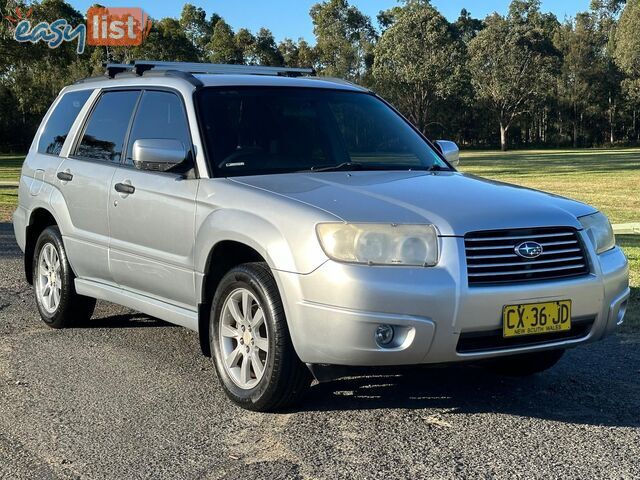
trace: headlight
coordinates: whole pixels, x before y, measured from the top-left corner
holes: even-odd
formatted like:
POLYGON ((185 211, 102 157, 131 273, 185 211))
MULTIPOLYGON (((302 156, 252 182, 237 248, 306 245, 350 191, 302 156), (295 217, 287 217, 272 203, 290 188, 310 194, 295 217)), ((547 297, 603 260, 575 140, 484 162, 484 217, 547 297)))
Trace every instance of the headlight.
POLYGON ((324 251, 331 259, 342 262, 385 265, 422 266, 435 266, 438 260, 438 245, 436 228, 432 225, 405 225, 324 223, 317 225, 317 232, 320 243, 324 251))
POLYGON ((597 212, 597 213, 582 217, 578 219, 581 223, 598 254, 602 253, 615 247, 615 237, 610 223, 608 219, 604 214, 597 212))

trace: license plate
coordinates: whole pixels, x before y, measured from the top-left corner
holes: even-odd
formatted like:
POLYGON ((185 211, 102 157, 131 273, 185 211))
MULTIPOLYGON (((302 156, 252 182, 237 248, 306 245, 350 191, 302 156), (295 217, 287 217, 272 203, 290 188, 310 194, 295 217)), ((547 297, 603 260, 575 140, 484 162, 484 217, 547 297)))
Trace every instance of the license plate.
POLYGON ((566 331, 571 330, 571 299, 551 302, 514 305, 508 305, 503 307, 503 337, 512 337, 566 331))

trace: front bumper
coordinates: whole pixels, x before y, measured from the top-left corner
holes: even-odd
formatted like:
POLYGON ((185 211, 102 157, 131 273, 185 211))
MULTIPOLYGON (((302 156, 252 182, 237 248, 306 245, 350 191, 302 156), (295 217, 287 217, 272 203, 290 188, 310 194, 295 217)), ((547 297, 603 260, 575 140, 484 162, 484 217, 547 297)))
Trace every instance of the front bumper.
POLYGON ((328 261, 312 273, 305 275, 276 271, 275 276, 281 290, 294 346, 301 360, 306 363, 357 366, 403 365, 465 361, 554 348, 566 348, 600 339, 613 331, 622 320, 629 296, 627 259, 618 247, 598 256, 587 246, 592 272, 585 276, 564 280, 524 283, 502 286, 469 287, 467 281, 463 238, 442 237, 442 258, 436 268, 385 267, 344 264, 328 261), (501 314, 503 305, 572 299, 572 319, 574 324, 584 326, 581 335, 525 345, 514 344, 475 348, 471 351, 461 349, 461 338, 476 335, 488 337, 501 330, 501 314), (390 324, 396 328, 396 340, 390 348, 381 348, 375 341, 375 330, 379 324, 390 324))

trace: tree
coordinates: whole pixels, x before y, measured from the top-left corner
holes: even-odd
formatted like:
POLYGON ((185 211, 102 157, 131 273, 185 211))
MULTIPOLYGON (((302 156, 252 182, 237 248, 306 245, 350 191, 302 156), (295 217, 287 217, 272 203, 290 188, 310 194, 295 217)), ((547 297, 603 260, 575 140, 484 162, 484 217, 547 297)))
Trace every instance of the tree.
POLYGON ((309 45, 304 39, 300 38, 298 42, 298 67, 305 68, 317 68, 318 60, 317 53, 316 49, 309 45))
POLYGON ((562 55, 563 60, 558 79, 558 97, 571 116, 573 146, 578 147, 580 125, 585 113, 592 106, 599 102, 599 91, 594 88, 600 76, 604 74, 598 36, 593 16, 587 13, 581 13, 576 16, 575 20, 566 22, 556 33, 554 40, 556 46, 562 55))
POLYGON ((614 55, 616 63, 627 75, 633 78, 640 78, 640 2, 635 1, 628 2, 621 15, 615 36, 616 42, 614 55))
MULTIPOLYGON (((64 86, 76 80, 73 73, 90 70, 78 67, 87 63, 88 56, 83 58, 77 54, 75 42, 64 42, 55 49, 50 48, 43 42, 28 45, 20 44, 13 39, 13 32, 9 30, 9 22, 2 18, 2 50, 3 55, 0 70, 2 74, 0 78, 1 84, 10 90, 4 92, 4 105, 13 104, 14 110, 1 112, 2 116, 6 115, 13 120, 15 136, 10 139, 15 148, 25 148, 31 140, 37 126, 54 98, 64 86)), ((11 2, 13 8, 18 5, 24 15, 32 8, 30 19, 34 24, 53 19, 64 18, 72 25, 78 25, 84 21, 83 15, 63 0, 47 0, 40 3, 32 3, 26 5, 20 2, 11 2)), ((86 49, 84 55, 90 54, 91 49, 86 49)), ((4 4, 3 12, 9 13, 4 4)))
POLYGON ((629 1, 626 5, 620 17, 615 36, 615 42, 614 57, 616 65, 622 70, 627 77, 622 83, 622 88, 625 95, 632 108, 632 134, 635 140, 640 140, 640 135, 638 134, 637 121, 638 108, 640 107, 640 39, 638 33, 640 30, 640 2, 634 1, 629 1))
MULTIPOLYGON (((507 13, 476 20, 464 9, 453 23, 446 22, 428 0, 402 0, 378 15, 375 29, 370 19, 346 0, 318 0, 310 12, 317 37, 311 45, 302 39, 276 41, 268 29, 233 29, 218 15, 187 3, 178 18, 154 19, 149 37, 139 47, 87 46, 83 55, 76 54, 77 42, 64 42, 54 50, 45 43, 25 44, 14 41, 12 21, 0 21, 0 149, 26 149, 44 113, 62 87, 84 77, 104 73, 103 62, 125 63, 138 59, 178 60, 313 67, 325 74, 343 77, 375 88, 390 100, 428 136, 445 135, 467 145, 486 147, 495 145, 500 137, 503 146, 553 145, 571 143, 586 147, 621 141, 640 142, 640 5, 640 0, 591 0, 591 9, 561 24, 554 15, 541 12, 539 0, 513 0, 507 13)), ((15 7, 21 7, 21 15, 32 9, 30 19, 36 23, 64 17, 73 26, 87 21, 67 0, 0 0, 2 14, 17 17, 15 7)))
POLYGON ((631 140, 640 141, 640 132, 638 129, 638 111, 640 108, 640 78, 628 78, 622 81, 622 90, 629 106, 632 112, 631 140))
POLYGON ((316 51, 320 69, 327 75, 340 77, 357 81, 364 79, 373 62, 373 46, 376 40, 376 33, 369 17, 360 12, 356 7, 350 6, 347 0, 328 0, 312 7, 310 13, 313 22, 316 39, 316 51))
POLYGON ((442 15, 426 2, 415 1, 406 3, 402 9, 395 12, 395 21, 383 34, 375 48, 375 58, 373 70, 373 78, 378 89, 395 103, 421 131, 425 132, 430 119, 433 115, 432 108, 437 102, 458 94, 467 76, 464 70, 464 48, 453 28, 442 15))
POLYGON ((608 12, 608 15, 615 16, 620 10, 627 2, 627 0, 591 0, 591 10, 595 12, 608 12))
POLYGON ((278 44, 278 49, 283 59, 285 65, 289 67, 297 67, 299 63, 299 47, 291 38, 286 38, 278 44))
POLYGON ((215 26, 211 40, 207 47, 209 61, 214 63, 239 64, 243 63, 243 54, 237 46, 233 30, 224 20, 219 20, 215 26))
POLYGON ((245 28, 241 28, 235 35, 235 44, 241 55, 242 59, 242 63, 249 65, 253 65, 257 64, 256 54, 255 49, 256 39, 250 31, 245 28))
POLYGON ((198 50, 200 54, 204 53, 213 33, 214 25, 206 19, 206 13, 204 9, 187 3, 183 7, 179 21, 180 25, 186 36, 198 50))
POLYGON ((281 53, 278 49, 275 40, 271 31, 265 28, 261 28, 258 32, 255 38, 255 56, 259 65, 272 66, 284 66, 284 59, 281 53))
POLYGON ((466 45, 484 28, 484 24, 482 20, 472 18, 470 13, 466 9, 462 9, 459 17, 453 25, 458 36, 466 45))
POLYGON ((402 6, 396 6, 386 10, 382 11, 381 10, 377 16, 377 20, 381 30, 383 33, 390 27, 394 24, 397 18, 402 12, 402 6))
POLYGON ((617 15, 625 0, 592 0, 591 7, 595 18, 603 56, 604 74, 598 83, 598 87, 603 87, 603 94, 607 100, 608 106, 604 111, 607 118, 609 133, 609 142, 614 145, 615 139, 616 119, 619 108, 618 103, 621 99, 623 74, 615 61, 616 39, 616 32, 618 24, 617 15))
POLYGON ((186 35, 179 21, 173 18, 165 18, 161 20, 153 22, 149 35, 141 45, 131 48, 131 54, 127 60, 132 60, 146 58, 155 60, 196 62, 199 58, 199 50, 189 39, 186 35))
POLYGON ((471 76, 477 97, 493 112, 499 123, 501 148, 506 151, 508 144, 508 132, 515 119, 530 110, 534 104, 548 92, 554 80, 555 51, 546 37, 540 21, 539 2, 531 0, 517 0, 512 3, 509 14, 506 18, 496 14, 485 19, 486 27, 470 42, 469 47, 471 76))

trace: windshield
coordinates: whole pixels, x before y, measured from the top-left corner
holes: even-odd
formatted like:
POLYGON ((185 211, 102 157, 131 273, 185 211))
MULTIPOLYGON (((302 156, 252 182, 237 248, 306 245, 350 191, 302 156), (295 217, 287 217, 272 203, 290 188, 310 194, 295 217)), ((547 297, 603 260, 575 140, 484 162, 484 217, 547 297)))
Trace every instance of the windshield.
POLYGON ((366 93, 322 89, 255 87, 214 87, 201 90, 197 93, 198 110, 209 158, 216 176, 255 175, 304 171, 359 170, 438 170, 450 168, 411 126, 382 101, 373 95, 366 93))

